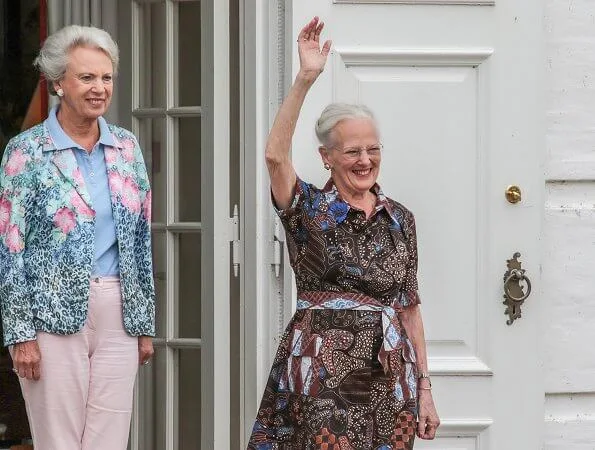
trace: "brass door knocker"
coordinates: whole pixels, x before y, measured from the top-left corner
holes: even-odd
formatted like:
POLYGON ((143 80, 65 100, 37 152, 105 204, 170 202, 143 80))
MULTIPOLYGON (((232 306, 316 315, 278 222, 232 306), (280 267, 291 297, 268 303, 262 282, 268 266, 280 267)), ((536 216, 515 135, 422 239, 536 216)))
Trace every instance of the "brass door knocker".
POLYGON ((518 259, 522 256, 519 252, 515 252, 512 259, 506 261, 508 269, 504 275, 504 300, 503 304, 506 305, 505 313, 510 318, 506 321, 507 325, 512 325, 515 320, 521 317, 521 306, 531 293, 532 286, 530 280, 525 274, 526 270, 521 268, 521 263, 518 259), (524 282, 526 286, 526 293, 520 283, 524 282))

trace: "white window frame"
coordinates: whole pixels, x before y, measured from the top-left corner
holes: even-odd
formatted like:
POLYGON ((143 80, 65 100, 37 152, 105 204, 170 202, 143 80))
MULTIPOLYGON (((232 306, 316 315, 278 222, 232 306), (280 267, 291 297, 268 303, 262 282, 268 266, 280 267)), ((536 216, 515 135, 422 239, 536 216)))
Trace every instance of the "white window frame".
MULTIPOLYGON (((226 26, 229 12, 227 0, 201 1, 201 66, 210 70, 203 70, 201 106, 180 107, 174 105, 177 98, 178 4, 184 0, 132 0, 132 131, 139 135, 141 119, 161 119, 165 121, 166 218, 164 223, 153 222, 153 231, 165 234, 167 247, 166 316, 165 335, 154 339, 154 347, 166 350, 165 395, 166 399, 165 450, 176 450, 178 446, 178 401, 176 357, 180 349, 201 349, 201 419, 202 448, 229 448, 229 360, 221 355, 229 355, 229 301, 214 301, 229 298, 229 266, 227 225, 228 205, 224 199, 229 199, 228 159, 229 153, 219 149, 229 149, 229 81, 227 77, 213 77, 213 73, 229 73, 229 57, 223 55, 228 52, 229 32, 226 26), (201 164, 202 202, 201 222, 181 222, 176 220, 176 139, 178 132, 178 118, 200 117, 202 121, 201 164), (202 337, 194 339, 176 337, 177 286, 178 282, 176 267, 177 235, 183 233, 202 233, 201 278, 202 337), (165 3, 166 49, 165 75, 166 93, 165 107, 141 107, 141 69, 147 78, 151 72, 150 67, 141 67, 141 6, 149 3, 165 3), (204 104, 210 109, 205 115, 204 104)), ((144 380, 144 390, 138 381, 136 390, 130 449, 143 450, 145 437, 141 430, 141 416, 144 402, 152 400, 150 395, 141 395, 141 389, 150 394, 152 387, 144 380)), ((150 62, 145 58, 145 66, 150 62)))

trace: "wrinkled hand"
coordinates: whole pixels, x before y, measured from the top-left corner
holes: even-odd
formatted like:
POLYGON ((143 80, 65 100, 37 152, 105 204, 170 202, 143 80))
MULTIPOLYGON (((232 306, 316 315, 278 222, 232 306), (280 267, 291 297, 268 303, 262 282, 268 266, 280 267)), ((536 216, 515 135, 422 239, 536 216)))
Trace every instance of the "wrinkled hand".
POLYGON ((14 344, 11 354, 13 362, 13 367, 15 372, 19 377, 28 379, 29 380, 39 380, 41 376, 40 361, 41 363, 41 353, 37 340, 35 340, 14 344))
POLYGON ((440 424, 440 420, 436 411, 431 391, 423 390, 419 390, 419 413, 417 434, 420 439, 430 440, 435 439, 436 431, 440 424))
POLYGON ((321 73, 324 69, 331 46, 331 41, 327 40, 321 48, 320 45, 320 35, 324 27, 324 23, 319 21, 319 17, 314 17, 300 32, 298 38, 298 50, 300 62, 300 72, 304 75, 314 79, 321 73))
POLYGON ((154 353, 153 343, 152 342, 152 338, 148 336, 140 336, 138 338, 139 360, 140 365, 148 364, 154 353))

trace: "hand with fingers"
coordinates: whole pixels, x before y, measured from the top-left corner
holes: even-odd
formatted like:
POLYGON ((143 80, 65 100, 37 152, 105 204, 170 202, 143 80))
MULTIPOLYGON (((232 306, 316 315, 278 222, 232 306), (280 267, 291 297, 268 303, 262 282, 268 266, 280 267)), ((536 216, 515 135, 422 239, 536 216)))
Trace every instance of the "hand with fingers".
POLYGON ((138 339, 139 361, 139 365, 147 365, 154 354, 154 350, 151 336, 139 336, 138 339))
POLYGON ((41 360, 41 353, 37 340, 18 343, 14 345, 11 353, 13 362, 13 370, 19 377, 28 379, 29 380, 39 380, 41 376, 41 370, 40 366, 41 360))
POLYGON ((425 389, 419 391, 419 413, 417 434, 419 438, 426 440, 431 440, 435 438, 436 432, 440 424, 440 420, 438 416, 430 390, 425 389))
POLYGON ((300 62, 300 74, 310 80, 315 80, 324 69, 332 44, 330 40, 325 41, 322 47, 320 45, 320 36, 324 27, 324 23, 320 21, 318 17, 314 17, 300 32, 298 38, 298 50, 300 62))

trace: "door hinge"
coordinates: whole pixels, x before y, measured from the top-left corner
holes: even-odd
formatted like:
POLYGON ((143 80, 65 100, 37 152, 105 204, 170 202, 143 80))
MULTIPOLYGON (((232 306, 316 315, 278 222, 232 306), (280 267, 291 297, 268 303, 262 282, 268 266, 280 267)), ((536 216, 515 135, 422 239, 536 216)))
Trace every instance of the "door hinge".
POLYGON ((282 262, 282 246, 281 223, 279 217, 275 215, 273 222, 273 234, 271 243, 270 254, 270 263, 274 269, 275 275, 278 278, 280 274, 280 270, 282 262))
POLYGON ((229 218, 229 239, 232 245, 232 263, 234 275, 237 278, 239 274, 240 262, 240 236, 239 217, 238 208, 237 204, 234 205, 233 214, 231 218, 229 218))

